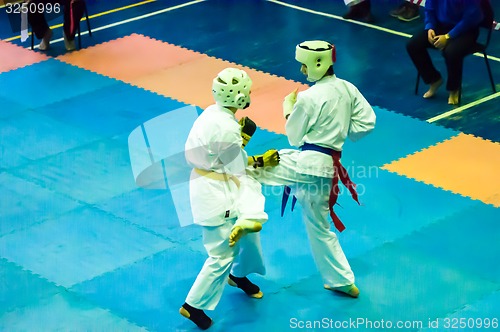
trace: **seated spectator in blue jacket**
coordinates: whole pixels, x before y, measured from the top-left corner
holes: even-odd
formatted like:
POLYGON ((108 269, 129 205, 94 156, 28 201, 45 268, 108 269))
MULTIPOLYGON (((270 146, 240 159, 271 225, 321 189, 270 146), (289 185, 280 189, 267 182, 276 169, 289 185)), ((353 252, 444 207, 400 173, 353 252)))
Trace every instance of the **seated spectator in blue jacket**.
POLYGON ((443 81, 441 73, 434 67, 427 48, 436 48, 442 51, 445 61, 448 75, 446 85, 449 94, 448 103, 456 106, 459 102, 459 91, 461 87, 463 60, 475 43, 479 33, 479 26, 483 19, 483 14, 481 8, 481 0, 427 0, 425 6, 425 30, 414 35, 407 44, 407 50, 410 57, 424 82, 430 86, 428 91, 422 97, 429 98, 434 96, 443 81))

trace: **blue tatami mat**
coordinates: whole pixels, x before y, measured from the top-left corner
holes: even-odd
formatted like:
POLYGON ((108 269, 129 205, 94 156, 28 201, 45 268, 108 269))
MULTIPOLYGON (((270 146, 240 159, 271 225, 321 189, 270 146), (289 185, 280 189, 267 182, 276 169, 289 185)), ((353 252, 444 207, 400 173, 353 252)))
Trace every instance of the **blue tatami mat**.
MULTIPOLYGON (((83 50, 75 50, 69 57, 92 53, 92 60, 103 64, 116 55, 118 39, 135 33, 259 71, 264 84, 269 75, 308 84, 295 57, 295 46, 303 40, 325 39, 334 43, 338 53, 335 74, 354 84, 374 107, 378 119, 374 132, 357 142, 346 141, 341 159, 359 190, 361 206, 357 205, 343 187, 335 210, 348 228, 337 236, 354 272, 361 294, 357 300, 325 289, 312 255, 299 204, 291 212, 291 198, 283 217, 279 216, 283 187, 262 186, 269 218, 260 234, 267 274, 249 276, 264 292, 262 300, 249 298, 239 289, 227 285, 216 310, 206 312, 215 321, 209 332, 266 332, 344 330, 369 331, 444 331, 446 319, 500 319, 499 208, 381 169, 382 166, 467 132, 494 141, 498 135, 498 98, 466 106, 466 110, 429 125, 425 120, 450 110, 444 86, 435 99, 423 99, 424 83, 418 95, 414 95, 415 69, 405 51, 406 35, 422 30, 423 18, 405 23, 388 16, 393 1, 373 1, 374 25, 340 19, 346 8, 342 1, 306 0, 286 0, 292 7, 271 0, 237 1, 228 0, 182 1, 87 0, 94 36, 83 34, 83 50), (303 11, 293 5, 319 11, 303 11), (108 45, 86 48, 108 41, 108 45), (440 322, 437 329, 430 322, 440 322)), ((161 166, 184 165, 183 145, 195 113, 172 112, 187 105, 173 99, 52 58, 0 74, 0 289, 0 332, 74 331, 78 332, 201 331, 178 312, 207 257, 200 226, 180 227, 177 212, 189 210, 189 205, 176 198, 176 185, 185 180, 179 172, 167 179, 167 189, 145 189, 137 185, 134 158, 150 166, 158 145, 176 153, 161 166), (131 154, 129 134, 136 129, 142 159, 131 154), (148 121, 166 113, 165 121, 154 127, 148 121)), ((463 105, 490 94, 483 59, 471 56, 465 60, 463 105)), ((245 149, 251 156, 272 149, 291 148, 286 136, 265 130, 265 123, 257 123, 258 129, 245 149)), ((498 73, 498 32, 493 32, 491 66, 494 75, 498 73)), ((64 42, 53 40, 48 57, 65 53, 64 42)), ((176 81, 175 73, 166 70, 156 83, 176 81)), ((189 77, 194 83, 214 69, 207 67, 189 77)), ((440 71, 444 64, 439 52, 432 52, 440 71)), ((210 81, 203 92, 186 86, 193 95, 210 92, 210 81)), ((62 29, 54 27, 54 39, 60 38, 62 29)), ((1 38, 12 37, 12 32, 0 31, 1 38)), ((275 98, 274 84, 265 94, 275 98)), ((6 14, 0 9, 0 27, 6 14)), ((140 67, 123 65, 123 71, 140 67)), ((151 88, 157 84, 143 80, 151 88)))
POLYGON ((465 207, 458 212, 448 216, 429 226, 424 228, 402 240, 402 246, 430 255, 439 252, 439 258, 447 265, 455 267, 496 283, 500 290, 500 265, 498 261, 500 254, 500 246, 494 245, 485 248, 484 243, 500 244, 500 209, 476 201, 472 206, 465 207))
POLYGON ((127 146, 122 142, 112 139, 99 141, 59 154, 37 161, 10 171, 16 176, 27 179, 43 187, 65 195, 79 201, 90 203, 95 203, 132 190, 136 188, 130 166, 130 160, 127 146))
MULTIPOLYGON (((368 173, 354 173, 353 179, 357 184, 361 206, 354 202, 345 188, 341 187, 341 193, 335 211, 347 227, 345 231, 340 235, 340 239, 347 256, 351 257, 360 255, 387 242, 391 242, 430 224, 463 211, 469 207, 473 206, 476 202, 468 198, 421 183, 378 168, 374 168, 368 173)), ((282 189, 278 187, 271 187, 263 186, 266 197, 266 210, 269 215, 269 221, 263 229, 263 241, 267 236, 271 237, 275 234, 280 234, 289 227, 294 232, 304 233, 304 229, 302 223, 295 224, 295 219, 301 220, 300 207, 298 203, 294 212, 290 211, 291 199, 285 211, 284 217, 280 218, 281 197, 282 189)), ((298 250, 302 247, 287 243, 288 237, 272 242, 267 252, 271 255, 283 245, 293 250, 298 250)), ((308 245, 307 239, 303 236, 304 247, 308 245)), ((286 256, 293 256, 292 252, 286 252, 286 256)))
POLYGON ((26 111, 16 117, 0 120, 0 135, 2 138, 2 147, 0 154, 0 167, 5 168, 10 168, 25 164, 30 161, 40 159, 66 151, 79 146, 93 142, 101 138, 98 136, 76 127, 46 116, 30 111, 26 111))
POLYGON ((261 233, 261 240, 266 263, 266 268, 267 272, 265 278, 271 284, 264 286, 268 292, 276 292, 281 288, 286 288, 302 279, 309 277, 316 271, 304 225, 301 219, 302 209, 298 204, 293 212, 286 211, 284 217, 280 217, 280 213, 279 209, 268 211, 269 221, 263 225, 263 230, 261 233))
MULTIPOLYGON (((0 313, 4 313, 13 310, 17 307, 23 307, 33 305, 42 299, 50 297, 62 292, 64 289, 19 266, 2 258, 0 261, 0 313)), ((3 324, 2 330, 6 330, 9 325, 3 322, 3 319, 0 319, 0 327, 3 324)))
POLYGON ((435 329, 423 329, 424 332, 435 331, 437 327, 443 330, 451 331, 459 329, 473 331, 496 330, 500 328, 499 305, 500 307, 500 290, 499 290, 471 304, 464 305, 461 309, 446 317, 438 319, 432 326, 435 329))
POLYGON ((71 293, 67 292, 61 292, 49 298, 38 301, 35 306, 20 307, 3 315, 0 321, 0 329, 6 331, 124 331, 136 332, 148 330, 128 322, 126 318, 117 316, 112 313, 89 302, 85 301, 71 293))
POLYGON ((201 236, 201 228, 195 225, 191 225, 181 228, 172 199, 171 194, 169 190, 151 190, 139 188, 135 190, 118 195, 108 200, 105 200, 95 204, 98 208, 136 225, 140 228, 159 235, 167 239, 173 243, 183 245, 193 250, 205 253, 201 236))
POLYGON ((491 140, 494 142, 500 143, 500 112, 495 108, 498 104, 498 100, 494 99, 461 112, 435 122, 439 125, 452 128, 456 128, 465 133, 491 140), (488 122, 484 121, 484 117, 488 119, 488 122))
POLYGON ((0 225, 0 236, 7 234, 14 231, 25 229, 34 224, 39 222, 57 217, 67 212, 80 206, 78 202, 65 196, 41 187, 27 180, 18 178, 7 173, 0 173, 0 190, 2 194, 0 201, 0 211, 2 211, 2 219, 0 225))
MULTIPOLYGON (((101 87, 72 98, 69 107, 67 99, 37 109, 36 112, 44 114, 73 126, 83 128, 87 131, 107 137, 119 134, 129 133, 140 124, 163 113, 185 106, 186 105, 179 102, 139 88, 134 87, 117 80, 113 84, 101 87)), ((165 128, 165 130, 172 130, 176 127, 173 123, 171 128, 165 128)), ((82 68, 78 70, 85 72, 82 68)))
POLYGON ((363 295, 355 309, 348 314, 352 317, 358 317, 360 312, 365 317, 373 320, 412 321, 417 320, 425 322, 432 319, 445 316, 461 308, 467 304, 478 300, 498 289, 498 284, 483 279, 472 273, 454 267, 447 264, 436 253, 428 254, 405 248, 401 242, 384 245, 360 257, 351 260, 351 265, 357 276, 357 284, 363 291, 363 295))
POLYGON ((72 98, 114 83, 115 80, 66 64, 54 59, 51 59, 5 73, 0 73, 0 84, 3 88, 0 91, 0 97, 11 101, 15 101, 29 108, 35 108, 43 106, 59 101, 72 98))
POLYGON ((6 118, 17 115, 18 114, 26 110, 26 106, 24 106, 20 103, 16 101, 7 99, 5 97, 1 96, 0 97, 0 103, 1 107, 0 112, 0 119, 6 118))
MULTIPOLYGON (((146 327, 150 331, 175 331, 176 327, 184 323, 180 318, 178 311, 197 274, 203 265, 206 255, 188 250, 182 246, 176 246, 124 267, 72 287, 71 291, 75 293, 100 307, 105 308, 120 316, 124 317, 138 325, 146 327)), ((185 323, 184 326, 190 330, 194 327, 185 323)))
POLYGON ((450 138, 459 134, 459 132, 454 130, 431 124, 424 121, 390 111, 380 107, 373 106, 377 117, 376 127, 373 132, 355 143, 347 139, 344 149, 342 161, 346 167, 352 163, 366 165, 375 165, 380 166, 420 150, 429 146, 450 138))
POLYGON ((59 285, 68 287, 121 267, 165 249, 172 247, 170 242, 115 217, 89 207, 74 210, 60 217, 49 220, 25 230, 6 235, 0 238, 0 245, 3 257, 59 285))

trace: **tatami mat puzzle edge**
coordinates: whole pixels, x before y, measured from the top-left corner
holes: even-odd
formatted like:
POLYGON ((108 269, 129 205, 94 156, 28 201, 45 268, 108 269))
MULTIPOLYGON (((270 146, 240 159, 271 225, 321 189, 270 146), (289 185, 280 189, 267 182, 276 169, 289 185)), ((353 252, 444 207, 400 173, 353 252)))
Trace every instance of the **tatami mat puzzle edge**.
POLYGON ((500 144, 465 134, 459 135, 383 166, 383 168, 388 170, 462 195, 481 200, 486 203, 499 207, 500 203, 500 177, 498 171, 500 167, 500 144))
POLYGON ((0 54, 3 54, 2 59, 0 62, 0 73, 6 72, 24 67, 25 66, 39 62, 49 59, 49 57, 43 54, 31 51, 24 48, 20 46, 15 45, 11 43, 0 40, 0 54))
MULTIPOLYGON (((235 15, 222 22, 212 19, 227 11, 226 2, 218 0, 188 9, 108 30, 99 30, 93 43, 133 32, 140 32, 57 57, 18 65, 0 75, 0 84, 16 87, 42 83, 46 77, 56 80, 36 91, 17 89, 0 93, 0 105, 9 108, 0 115, 0 134, 10 153, 1 152, 0 178, 1 208, 7 211, 0 230, 1 302, 0 329, 11 330, 165 331, 197 329, 177 312, 206 256, 198 227, 179 228, 169 191, 148 191, 137 187, 130 169, 126 135, 137 126, 158 115, 191 103, 203 108, 212 102, 211 81, 218 70, 228 65, 246 69, 254 80, 253 105, 236 116, 249 115, 260 127, 246 149, 253 152, 288 146, 281 109, 282 98, 295 88, 305 89, 309 86, 287 78, 301 76, 292 55, 295 39, 307 36, 361 36, 346 20, 340 30, 332 20, 301 21, 313 17, 286 11, 288 16, 279 16, 279 8, 267 1, 243 3, 243 7, 232 6, 235 15), (276 36, 267 32, 277 22, 281 23, 276 36), (256 19, 260 23, 252 35, 247 33, 256 19), (249 39, 255 39, 254 49, 247 47, 249 39), (284 76, 268 74, 274 70, 284 76), (242 13, 240 8, 253 9, 242 13)), ((254 278, 266 294, 262 301, 249 301, 239 289, 227 287, 217 310, 209 313, 214 319, 213 331, 290 331, 290 318, 347 320, 362 316, 373 319, 431 319, 447 317, 475 317, 483 313, 498 316, 497 222, 500 209, 449 187, 456 184, 451 180, 442 185, 422 160, 445 159, 454 164, 470 157, 471 164, 447 168, 450 178, 467 185, 467 170, 470 165, 482 168, 481 182, 491 170, 486 164, 488 151, 498 156, 498 150, 465 134, 418 120, 375 106, 378 119, 376 130, 360 142, 345 144, 343 159, 363 191, 360 207, 346 195, 340 196, 338 212, 349 228, 338 236, 356 274, 363 295, 355 301, 324 290, 307 245, 307 238, 300 219, 301 208, 279 217, 280 192, 267 193, 270 220, 261 234, 269 275, 254 278), (364 176, 358 167, 375 172, 364 176)), ((360 70, 348 72, 356 80, 372 84, 372 80, 358 75, 379 61, 370 47, 381 42, 373 38, 352 65, 360 70)), ((496 199, 491 186, 498 181, 494 174, 480 198, 484 201, 496 199)), ((372 96, 380 92, 364 83, 360 86, 372 96)), ((327 8, 344 8, 342 3, 328 3, 327 8)), ((351 67, 343 51, 343 69, 351 67)), ((381 71, 367 70, 379 78, 381 71)), ((41 53, 23 50, 32 57, 41 53)), ((361 35, 371 38, 366 28, 361 35)), ((388 46, 381 54, 393 52, 388 46)), ((314 1, 314 8, 325 2, 314 1)))
POLYGON ((131 84, 189 104, 193 104, 204 108, 213 102, 211 91, 211 81, 216 73, 226 67, 231 66, 246 69, 253 81, 252 96, 253 104, 249 110, 241 113, 251 112, 255 122, 261 123, 261 127, 280 133, 284 133, 284 120, 281 115, 268 112, 268 110, 281 110, 282 93, 288 93, 298 87, 306 88, 305 85, 276 76, 203 54, 137 34, 132 35, 97 45, 70 55, 62 56, 58 59, 86 69, 124 81, 131 84), (279 90, 279 98, 268 98, 269 91, 273 96, 273 90, 279 90), (157 52, 151 52, 145 47, 136 47, 145 44, 155 47, 157 52), (259 100, 264 102, 259 107, 259 100), (127 70, 134 74, 127 74, 127 70), (273 86, 271 90, 267 88, 273 86))

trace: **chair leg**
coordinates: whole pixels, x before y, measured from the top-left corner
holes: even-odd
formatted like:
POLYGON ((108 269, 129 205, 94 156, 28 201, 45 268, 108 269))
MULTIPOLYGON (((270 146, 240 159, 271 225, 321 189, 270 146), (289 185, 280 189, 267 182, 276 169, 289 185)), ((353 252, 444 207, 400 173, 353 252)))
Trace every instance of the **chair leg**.
POLYGON ((417 96, 418 92, 420 79, 420 75, 421 74, 417 73, 417 76, 415 88, 415 93, 417 96))
POLYGON ((31 34, 31 39, 30 37, 31 41, 31 50, 34 50, 34 33, 32 29, 31 34))
POLYGON ((483 53, 483 54, 487 69, 490 81, 492 87, 493 93, 496 93, 496 88, 495 83, 494 83, 492 74, 488 59, 486 53, 483 53))
POLYGON ((83 48, 82 47, 81 40, 81 31, 80 22, 78 22, 78 39, 79 49, 83 48))
MULTIPOLYGON (((85 0, 81 0, 83 4, 84 8, 84 12, 86 20, 87 28, 88 28, 89 36, 92 36, 91 31, 88 14, 87 8, 85 0)), ((79 21, 78 24, 78 39, 79 49, 83 48, 82 47, 81 36, 81 21, 79 21)))
POLYGON ((90 38, 92 36, 92 32, 91 30, 89 18, 88 16, 88 12, 87 7, 85 2, 85 9, 84 7, 85 12, 87 27, 89 34, 90 38))

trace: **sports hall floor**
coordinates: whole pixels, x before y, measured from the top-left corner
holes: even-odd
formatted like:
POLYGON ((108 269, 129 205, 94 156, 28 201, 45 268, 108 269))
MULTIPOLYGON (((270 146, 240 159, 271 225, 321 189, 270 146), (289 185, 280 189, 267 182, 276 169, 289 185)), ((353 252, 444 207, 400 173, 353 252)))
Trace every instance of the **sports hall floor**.
MULTIPOLYGON (((172 1, 87 0, 93 33, 90 38, 82 21, 82 50, 65 53, 60 27, 54 28, 54 41, 46 54, 28 49, 7 19, 4 6, 0 10, 0 331, 197 331, 196 327, 177 312, 206 257, 198 226, 179 227, 179 207, 173 205, 172 189, 144 189, 136 185, 129 150, 129 134, 151 119, 168 114, 160 136, 165 149, 182 149, 184 137, 192 119, 177 109, 191 104, 201 108, 211 104, 210 81, 223 67, 234 66, 245 68, 254 80, 253 106, 237 115, 249 115, 260 127, 247 147, 250 154, 288 146, 281 117, 281 99, 296 87, 307 88, 294 57, 294 46, 302 40, 321 39, 332 41, 339 51, 335 74, 354 83, 373 105, 378 117, 377 129, 363 140, 345 145, 343 161, 362 190, 360 207, 343 194, 337 209, 348 230, 338 235, 356 276, 361 295, 357 300, 327 292, 314 265, 300 216, 300 206, 280 217, 281 189, 264 188, 269 219, 261 234, 268 275, 252 277, 265 293, 263 300, 248 299, 240 290, 228 286, 217 309, 209 313, 214 321, 211 331, 369 330, 450 331, 498 329, 500 309, 500 93, 492 94, 483 59, 473 55, 465 59, 462 106, 449 107, 444 89, 431 101, 414 93, 416 73, 407 56, 404 45, 409 36, 423 27, 423 19, 407 23, 391 18, 387 13, 400 2, 373 0, 374 24, 342 20, 345 8, 341 0, 240 0, 172 1)), ((500 89, 500 31, 493 31, 490 53, 493 75, 500 89)), ((444 70, 442 58, 434 51, 437 66, 444 70)), ((500 15, 500 4, 494 0, 496 10, 500 15)))

